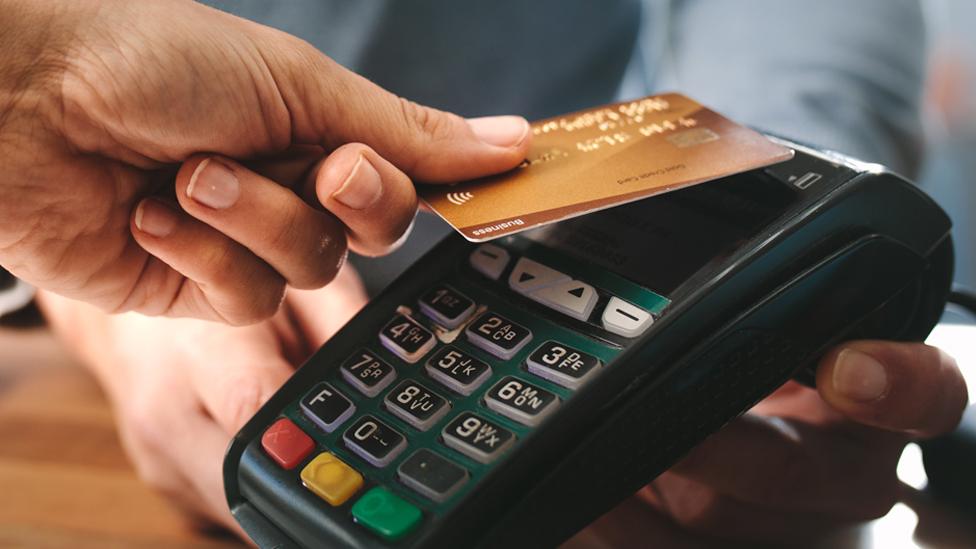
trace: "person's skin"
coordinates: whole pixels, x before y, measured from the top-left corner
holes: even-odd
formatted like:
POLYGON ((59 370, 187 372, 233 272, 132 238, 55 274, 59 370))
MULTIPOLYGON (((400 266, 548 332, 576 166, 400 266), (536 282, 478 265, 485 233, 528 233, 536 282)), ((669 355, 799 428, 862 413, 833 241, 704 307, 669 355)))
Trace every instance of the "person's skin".
POLYGON ((613 547, 643 547, 636 541, 652 535, 673 540, 663 547, 697 547, 696 538, 711 547, 715 538, 794 545, 808 544, 847 526, 886 515, 903 490, 895 470, 906 443, 936 436, 954 430, 968 402, 967 387, 954 359, 940 350, 925 344, 854 340, 831 350, 818 364, 816 391, 792 381, 707 439, 682 460, 612 512, 602 517, 570 547, 585 547, 594 536, 613 547), (678 532, 659 521, 647 520, 649 511, 661 513, 684 530, 678 532), (698 536, 683 535, 690 530, 698 536))
MULTIPOLYGON (((859 341, 841 345, 823 358, 818 367, 817 391, 790 383, 711 437, 624 505, 600 519, 569 544, 586 547, 598 540, 610 547, 645 547, 648 539, 675 538, 674 523, 696 536, 784 543, 812 537, 861 520, 882 516, 893 504, 900 488, 895 468, 902 449, 910 439, 946 433, 957 424, 968 398, 965 384, 954 361, 938 349, 921 344, 859 341)), ((93 308, 55 296, 43 295, 41 302, 53 326, 92 369, 112 399, 125 446, 144 479, 198 515, 238 531, 227 510, 221 486, 220 463, 230 437, 288 377, 295 366, 328 337, 366 301, 354 274, 347 270, 325 290, 288 293, 284 310, 271 320, 251 327, 235 328, 202 321, 107 315, 93 308)))
POLYGON ((0 222, 0 265, 33 285, 116 312, 132 310, 154 315, 189 316, 245 325, 269 317, 278 309, 286 285, 306 289, 322 287, 335 276, 349 247, 365 254, 380 254, 394 247, 408 229, 417 207, 412 181, 451 182, 502 171, 521 163, 529 143, 529 123, 517 116, 467 120, 401 99, 342 67, 291 35, 185 0, 72 2, 0 0, 0 222), (284 170, 248 168, 297 156, 306 161, 288 164, 284 170))
MULTIPOLYGON (((284 381, 297 363, 360 307, 365 297, 348 270, 326 289, 309 292, 289 290, 279 313, 286 286, 317 289, 337 277, 347 245, 367 254, 384 253, 401 240, 417 210, 412 180, 446 182, 501 171, 520 163, 528 145, 528 123, 517 117, 465 120, 399 99, 340 67, 302 41, 280 32, 189 2, 59 2, 0 0, 0 213, 0 264, 34 285, 110 310, 215 319, 238 325, 270 319, 245 329, 199 321, 107 315, 92 307, 45 292, 40 299, 53 325, 91 366, 113 402, 124 442, 142 477, 202 516, 234 528, 224 504, 218 468, 229 437, 284 381)), ((655 509, 693 530, 726 537, 774 539, 884 512, 898 489, 893 466, 907 437, 937 434, 955 425, 966 399, 965 387, 953 363, 937 351, 920 345, 859 341, 826 358, 820 369, 818 392, 788 387, 712 438, 636 498, 643 512, 655 509)))
POLYGON ((38 293, 38 302, 55 331, 91 370, 111 402, 122 443, 141 478, 185 510, 199 524, 218 524, 244 535, 230 516, 223 493, 221 466, 230 438, 287 379, 298 365, 348 321, 366 302, 366 293, 353 269, 347 265, 327 287, 316 290, 288 290, 281 310, 271 319, 241 328, 204 320, 151 317, 135 313, 108 315, 95 307, 46 292, 38 293))

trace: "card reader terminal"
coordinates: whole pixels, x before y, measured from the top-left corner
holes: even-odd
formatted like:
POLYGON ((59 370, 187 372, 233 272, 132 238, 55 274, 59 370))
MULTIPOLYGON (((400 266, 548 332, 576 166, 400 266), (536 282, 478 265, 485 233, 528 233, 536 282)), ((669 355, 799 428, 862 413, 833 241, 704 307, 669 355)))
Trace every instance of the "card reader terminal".
POLYGON ((835 154, 786 143, 798 152, 793 160, 479 245, 449 236, 378 296, 306 363, 235 437, 225 460, 225 485, 231 510, 247 532, 263 547, 538 547, 558 544, 665 470, 697 443, 793 377, 810 382, 817 357, 841 340, 859 338, 922 341, 936 321, 946 300, 952 268, 950 225, 946 215, 917 188, 893 173, 835 154))

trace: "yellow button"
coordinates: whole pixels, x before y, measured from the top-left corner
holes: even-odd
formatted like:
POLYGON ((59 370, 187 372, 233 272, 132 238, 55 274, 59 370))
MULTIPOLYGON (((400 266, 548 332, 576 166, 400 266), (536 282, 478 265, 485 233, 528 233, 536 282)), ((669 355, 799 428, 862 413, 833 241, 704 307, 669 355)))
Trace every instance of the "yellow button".
POLYGON ((330 453, 324 451, 304 467, 300 474, 303 484, 310 490, 333 506, 338 506, 342 504, 355 494, 363 484, 363 478, 359 473, 330 453))

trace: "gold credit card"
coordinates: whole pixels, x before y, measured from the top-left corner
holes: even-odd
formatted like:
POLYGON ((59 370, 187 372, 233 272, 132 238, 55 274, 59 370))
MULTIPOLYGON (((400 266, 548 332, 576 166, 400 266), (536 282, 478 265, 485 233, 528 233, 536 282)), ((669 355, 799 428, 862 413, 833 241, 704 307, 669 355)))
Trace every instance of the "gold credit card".
POLYGON ((419 185, 418 193, 427 205, 470 241, 481 242, 699 183, 790 159, 794 151, 771 141, 756 131, 736 123, 680 94, 668 93, 636 100, 607 105, 538 121, 532 124, 533 140, 527 159, 519 167, 499 175, 447 185, 419 185))

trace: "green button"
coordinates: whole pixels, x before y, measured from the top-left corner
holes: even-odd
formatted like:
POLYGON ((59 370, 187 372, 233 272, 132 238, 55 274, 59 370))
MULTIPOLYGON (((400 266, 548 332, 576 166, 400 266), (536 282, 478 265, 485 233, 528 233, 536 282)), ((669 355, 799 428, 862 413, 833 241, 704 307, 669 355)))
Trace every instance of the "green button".
POLYGON ((422 514, 418 508, 385 489, 380 487, 375 487, 362 496, 353 506, 351 511, 355 520, 385 539, 391 541, 397 540, 410 532, 421 522, 422 514))

